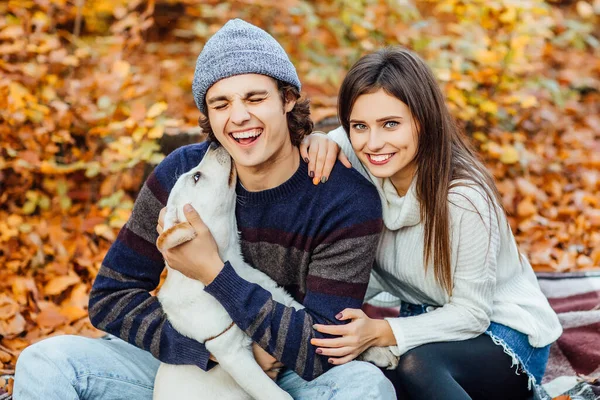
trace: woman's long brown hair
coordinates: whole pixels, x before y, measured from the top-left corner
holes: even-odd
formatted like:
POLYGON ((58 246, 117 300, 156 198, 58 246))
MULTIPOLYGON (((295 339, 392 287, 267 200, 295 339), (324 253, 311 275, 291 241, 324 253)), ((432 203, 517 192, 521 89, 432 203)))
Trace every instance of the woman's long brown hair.
POLYGON ((452 294, 452 278, 448 192, 453 187, 466 184, 458 181, 464 180, 481 188, 486 196, 491 209, 498 211, 498 207, 502 208, 500 197, 492 176, 479 159, 464 135, 458 128, 447 107, 442 93, 431 70, 417 54, 400 47, 389 47, 364 56, 350 69, 341 86, 338 99, 338 112, 345 131, 349 133, 349 123, 351 111, 358 97, 382 89, 407 105, 416 123, 418 135, 418 145, 415 157, 416 165, 416 194, 420 204, 420 212, 424 227, 424 252, 423 256, 425 268, 433 260, 435 278, 439 285, 445 289, 448 294, 452 294))

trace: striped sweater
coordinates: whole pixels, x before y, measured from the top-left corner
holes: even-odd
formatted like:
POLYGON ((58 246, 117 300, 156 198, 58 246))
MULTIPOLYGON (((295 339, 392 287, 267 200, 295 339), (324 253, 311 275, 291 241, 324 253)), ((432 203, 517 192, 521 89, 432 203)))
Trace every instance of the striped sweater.
MULTIPOLYGON (((336 165, 327 183, 314 186, 308 176, 306 163, 300 162, 298 170, 288 181, 273 189, 257 192, 248 192, 238 183, 236 217, 241 236, 242 252, 246 261, 267 274, 284 287, 307 308, 297 311, 274 301, 268 291, 239 277, 228 262, 218 276, 205 289, 223 305, 235 323, 266 351, 307 380, 312 380, 330 368, 327 357, 317 355, 309 339, 322 335, 312 329, 313 323, 338 324, 334 316, 346 307, 361 308, 382 227, 380 199, 374 187, 355 170, 336 165)), ((152 353, 157 359, 170 364, 195 365, 205 370, 210 369, 209 354, 203 344, 179 334, 169 322, 157 298, 149 293, 157 287, 165 262, 155 246, 158 215, 179 175, 198 165, 207 149, 207 142, 182 147, 171 154, 156 167, 143 186, 135 203, 132 214, 106 255, 90 293, 89 312, 92 323, 97 327, 152 353)))

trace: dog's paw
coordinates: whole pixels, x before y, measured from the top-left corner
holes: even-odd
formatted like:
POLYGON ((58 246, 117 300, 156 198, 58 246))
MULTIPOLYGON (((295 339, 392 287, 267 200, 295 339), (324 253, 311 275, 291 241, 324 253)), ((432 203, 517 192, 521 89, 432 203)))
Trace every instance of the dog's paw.
POLYGON ((196 237, 196 233, 193 227, 187 222, 183 222, 173 226, 165 231, 158 237, 157 241, 157 245, 158 249, 162 252, 169 249, 173 248, 192 239, 196 237))
POLYGON ((372 347, 363 352, 359 357, 359 359, 365 361, 370 362, 380 367, 388 369, 394 369, 398 366, 399 358, 392 353, 389 347, 372 347))

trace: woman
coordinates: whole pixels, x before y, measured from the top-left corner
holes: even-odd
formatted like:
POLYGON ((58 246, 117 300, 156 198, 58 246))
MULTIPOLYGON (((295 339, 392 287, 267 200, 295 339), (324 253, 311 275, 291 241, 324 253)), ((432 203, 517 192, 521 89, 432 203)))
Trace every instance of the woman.
MULTIPOLYGON (((351 69, 342 84, 338 105, 342 127, 326 136, 336 141, 355 167, 375 184, 382 200, 385 227, 370 285, 370 295, 385 290, 402 301, 398 318, 371 319, 360 310, 346 308, 336 317, 350 322, 340 326, 314 325, 315 330, 336 336, 329 339, 312 339, 318 353, 327 356, 332 364, 345 364, 370 346, 390 346, 400 361, 397 369, 387 372, 401 399, 526 399, 532 397, 534 384, 541 383, 551 345, 560 335, 562 330, 557 317, 541 292, 530 264, 519 254, 493 179, 453 122, 431 70, 416 54, 395 46, 364 56, 351 69)), ((316 172, 316 158, 335 158, 339 149, 325 137, 312 134, 303 145, 303 156, 309 158, 309 171, 316 172)), ((316 173, 327 176, 328 168, 316 173)))

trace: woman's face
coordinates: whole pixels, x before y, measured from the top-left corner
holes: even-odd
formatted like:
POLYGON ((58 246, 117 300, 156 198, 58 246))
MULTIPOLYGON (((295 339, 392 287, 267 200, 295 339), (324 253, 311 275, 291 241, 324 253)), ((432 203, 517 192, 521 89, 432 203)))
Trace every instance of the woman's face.
POLYGON ((399 192, 405 192, 414 174, 416 165, 414 160, 417 150, 417 131, 416 124, 407 105, 395 97, 389 95, 382 88, 373 93, 361 95, 357 98, 350 115, 350 138, 353 148, 363 165, 365 165, 374 176, 380 178, 389 178, 399 192))

